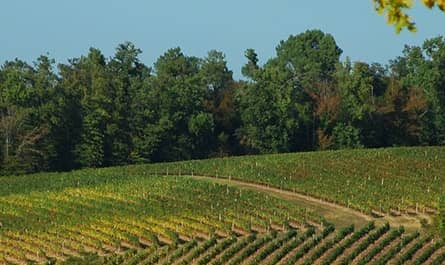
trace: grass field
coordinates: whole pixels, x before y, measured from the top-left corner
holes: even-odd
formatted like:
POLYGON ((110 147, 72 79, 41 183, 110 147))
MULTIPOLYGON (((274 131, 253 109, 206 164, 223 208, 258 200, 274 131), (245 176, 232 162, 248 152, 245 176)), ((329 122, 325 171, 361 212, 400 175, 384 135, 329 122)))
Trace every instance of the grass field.
POLYGON ((52 263, 56 261, 76 264, 234 264, 443 264, 445 260, 445 242, 420 225, 422 219, 430 223, 438 209, 439 196, 445 191, 445 147, 337 151, 241 157, 157 164, 139 165, 101 169, 89 169, 66 173, 43 173, 25 176, 0 177, 0 264, 52 263))

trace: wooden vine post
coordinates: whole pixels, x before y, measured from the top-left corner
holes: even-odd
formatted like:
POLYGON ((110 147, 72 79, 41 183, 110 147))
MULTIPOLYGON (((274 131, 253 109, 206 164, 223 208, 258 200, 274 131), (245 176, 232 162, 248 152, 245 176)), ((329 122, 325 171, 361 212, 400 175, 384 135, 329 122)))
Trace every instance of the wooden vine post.
POLYGON ((439 221, 439 229, 443 236, 445 237, 445 194, 443 194, 440 199, 439 204, 439 217, 438 215, 439 221))

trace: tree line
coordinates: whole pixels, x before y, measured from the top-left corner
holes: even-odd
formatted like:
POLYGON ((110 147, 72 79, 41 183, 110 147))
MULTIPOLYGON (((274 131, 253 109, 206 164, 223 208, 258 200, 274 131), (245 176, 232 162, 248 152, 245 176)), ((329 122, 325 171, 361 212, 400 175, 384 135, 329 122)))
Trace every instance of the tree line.
POLYGON ((276 48, 276 55, 261 66, 256 51, 250 48, 245 52, 246 62, 242 69, 245 80, 235 80, 222 52, 212 50, 203 58, 185 55, 180 48, 169 49, 150 67, 139 60, 142 51, 129 42, 119 45, 111 58, 106 58, 99 49, 91 48, 87 54, 56 66, 55 61, 47 56, 40 56, 32 65, 18 59, 5 62, 0 69, 0 174, 15 174, 42 171, 62 171, 85 167, 98 167, 129 164, 194 159, 232 155, 287 152, 332 149, 445 144, 445 40, 442 36, 426 40, 422 46, 406 46, 401 55, 385 65, 339 60, 342 52, 331 35, 318 30, 309 30, 280 42, 276 48))

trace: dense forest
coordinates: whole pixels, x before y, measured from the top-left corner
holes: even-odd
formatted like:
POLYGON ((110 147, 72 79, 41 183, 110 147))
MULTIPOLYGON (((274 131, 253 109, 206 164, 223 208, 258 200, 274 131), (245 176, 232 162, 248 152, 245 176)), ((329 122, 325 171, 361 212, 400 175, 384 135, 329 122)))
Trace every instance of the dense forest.
POLYGON ((426 40, 421 47, 407 45, 401 55, 385 65, 339 60, 342 53, 333 36, 318 30, 309 30, 280 42, 276 49, 276 55, 261 66, 255 49, 245 51, 246 63, 242 70, 245 80, 234 80, 223 53, 212 50, 204 59, 186 55, 178 48, 168 50, 150 67, 139 60, 142 51, 129 42, 119 45, 111 58, 106 58, 99 49, 91 48, 88 54, 57 65, 49 56, 41 56, 31 65, 19 59, 5 62, 0 68, 0 174, 15 174, 39 171, 62 171, 80 168, 213 157, 233 155, 332 149, 445 144, 445 38, 441 37, 426 40))

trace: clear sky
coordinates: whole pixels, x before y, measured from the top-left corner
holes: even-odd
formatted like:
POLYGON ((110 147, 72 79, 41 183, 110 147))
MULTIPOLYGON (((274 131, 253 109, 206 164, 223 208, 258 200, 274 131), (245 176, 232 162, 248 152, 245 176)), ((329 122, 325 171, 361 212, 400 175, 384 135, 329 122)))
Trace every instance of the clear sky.
POLYGON ((262 63, 274 55, 276 45, 291 34, 297 34, 309 29, 319 29, 332 34, 344 52, 343 57, 348 56, 355 60, 386 63, 400 54, 405 44, 418 45, 425 39, 445 34, 445 15, 437 10, 433 11, 427 10, 419 2, 411 13, 415 18, 420 31, 415 34, 405 32, 399 35, 395 34, 393 28, 387 25, 383 18, 374 12, 371 0, 308 1, 296 0, 125 0, 16 0, 8 1, 4 0, 0 9, 0 62, 18 57, 32 63, 39 55, 47 53, 58 62, 66 62, 68 58, 78 57, 88 52, 89 47, 99 48, 108 57, 112 56, 117 45, 125 41, 131 41, 144 51, 140 59, 150 66, 166 49, 179 46, 187 55, 204 56, 211 48, 225 52, 230 68, 234 71, 236 79, 241 77, 240 70, 245 61, 243 52, 248 48, 256 49, 262 63))

